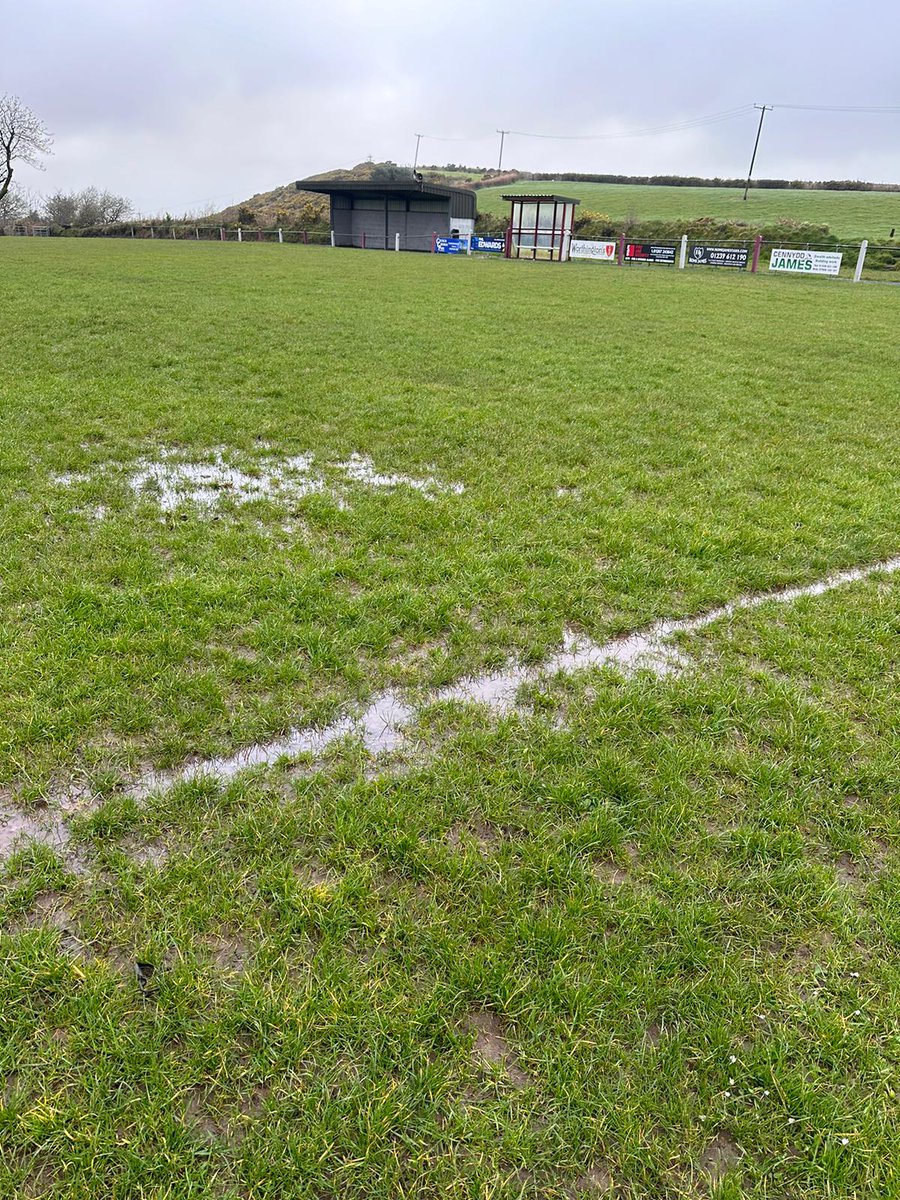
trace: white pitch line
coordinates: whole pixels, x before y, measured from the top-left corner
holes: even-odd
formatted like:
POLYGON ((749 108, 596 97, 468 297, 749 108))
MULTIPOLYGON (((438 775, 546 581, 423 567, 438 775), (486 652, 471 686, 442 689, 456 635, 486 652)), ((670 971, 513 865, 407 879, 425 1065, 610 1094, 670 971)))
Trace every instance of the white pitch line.
MULTIPOLYGON (((371 757, 399 748, 408 729, 428 706, 444 702, 484 705, 497 716, 517 710, 520 687, 562 674, 570 676, 589 668, 614 667, 629 675, 645 669, 661 678, 689 667, 690 661, 671 641, 678 634, 695 632, 738 613, 770 603, 789 604, 806 597, 814 597, 877 574, 887 574, 900 571, 900 556, 866 566, 841 571, 811 584, 741 596, 725 605, 693 617, 658 621, 646 629, 599 644, 566 631, 561 648, 542 663, 531 667, 511 664, 504 669, 465 678, 432 692, 419 707, 410 706, 393 691, 378 693, 360 715, 345 714, 327 726, 296 727, 280 738, 246 747, 233 754, 189 765, 174 771, 145 773, 126 787, 125 794, 141 799, 170 790, 179 783, 206 778, 228 781, 247 769, 274 765, 280 760, 306 753, 320 759, 328 747, 346 737, 357 738, 371 757)), ((68 838, 65 821, 48 812, 34 819, 17 812, 0 814, 0 860, 23 839, 63 848, 68 838)), ((80 796, 74 795, 57 799, 56 806, 62 813, 76 811, 80 796)))

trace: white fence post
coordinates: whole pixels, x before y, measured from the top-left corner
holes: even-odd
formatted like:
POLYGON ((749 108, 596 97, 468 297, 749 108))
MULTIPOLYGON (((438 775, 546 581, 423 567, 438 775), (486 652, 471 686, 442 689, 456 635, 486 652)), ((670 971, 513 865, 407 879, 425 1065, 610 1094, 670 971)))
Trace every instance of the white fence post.
POLYGON ((237 229, 237 239, 239 243, 242 242, 242 229, 240 224, 237 229))
POLYGON ((283 244, 283 232, 281 226, 278 229, 278 240, 279 244, 283 244))
POLYGON ((395 236, 395 246, 394 248, 396 252, 400 252, 400 233, 396 231, 395 236))
POLYGON ((682 234, 679 263, 679 269, 685 269, 687 252, 687 245, 688 241, 687 234, 682 234))
POLYGON ((860 282, 867 252, 868 244, 868 240, 862 240, 854 274, 854 283, 860 282))
POLYGON ((560 261, 564 262, 570 260, 570 247, 572 236, 571 232, 567 230, 564 234, 563 239, 560 261))

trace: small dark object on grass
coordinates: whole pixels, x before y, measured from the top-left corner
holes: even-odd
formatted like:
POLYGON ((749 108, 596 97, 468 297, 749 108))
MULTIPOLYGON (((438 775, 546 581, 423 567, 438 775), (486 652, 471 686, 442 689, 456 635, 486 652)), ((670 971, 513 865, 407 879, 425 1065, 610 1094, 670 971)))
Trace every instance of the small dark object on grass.
POLYGON ((151 980, 153 979, 156 969, 153 964, 136 961, 134 965, 135 967, 135 974, 138 985, 144 995, 149 995, 151 991, 151 980))

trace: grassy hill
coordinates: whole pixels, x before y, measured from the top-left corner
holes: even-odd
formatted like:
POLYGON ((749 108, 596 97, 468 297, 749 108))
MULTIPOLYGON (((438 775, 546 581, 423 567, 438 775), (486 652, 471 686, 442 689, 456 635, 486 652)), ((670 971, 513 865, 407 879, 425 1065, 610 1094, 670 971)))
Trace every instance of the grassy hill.
MULTIPOLYGON (((273 227, 280 225, 297 228, 315 225, 328 221, 328 198, 315 193, 297 191, 294 180, 269 191, 257 194, 238 204, 230 206, 211 216, 209 220, 226 224, 256 224, 263 227, 273 227)), ((311 177, 322 181, 344 179, 355 181, 377 180, 395 173, 402 176, 407 171, 391 163, 376 163, 367 161, 350 168, 341 168, 323 172, 311 177)), ((423 167, 420 172, 427 181, 459 186, 484 179, 485 175, 473 170, 449 170, 423 167)))
MULTIPOLYGON (((686 222, 705 217, 731 222, 738 221, 761 227, 783 221, 827 227, 839 237, 851 240, 866 237, 875 242, 886 242, 893 227, 900 227, 900 192, 775 189, 753 189, 745 203, 739 188, 546 181, 517 178, 518 172, 504 173, 495 186, 490 181, 497 173, 466 169, 423 167, 421 172, 427 181, 458 186, 470 185, 478 188, 478 212, 486 217, 505 217, 509 206, 502 198, 506 193, 555 192, 576 197, 582 202, 578 213, 604 214, 616 225, 626 221, 644 226, 657 222, 686 222)), ((328 198, 312 193, 297 191, 292 181, 225 209, 209 218, 212 222, 254 224, 264 227, 309 228, 328 223, 328 198)), ((312 177, 321 180, 373 180, 405 172, 393 163, 363 162, 351 168, 330 170, 312 177)))
POLYGON ((505 193, 556 192, 581 199, 581 209, 604 213, 615 221, 630 219, 643 223, 660 220, 689 219, 708 216, 757 224, 770 224, 782 220, 827 224, 834 233, 849 239, 866 237, 876 241, 887 241, 892 227, 900 227, 900 193, 760 189, 752 190, 746 203, 738 189, 707 187, 680 187, 521 180, 517 183, 478 190, 479 213, 506 215, 509 205, 501 198, 505 193))

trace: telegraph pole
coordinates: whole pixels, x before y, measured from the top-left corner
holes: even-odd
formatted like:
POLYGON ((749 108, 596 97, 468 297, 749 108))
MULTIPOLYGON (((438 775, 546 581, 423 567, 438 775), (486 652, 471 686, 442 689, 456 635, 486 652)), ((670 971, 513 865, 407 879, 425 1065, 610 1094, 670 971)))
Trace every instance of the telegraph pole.
POLYGON ((760 118, 745 188, 743 200, 747 200, 752 175, 754 167, 764 119, 765 113, 774 106, 761 105, 754 105, 753 107, 760 110, 760 118))
POLYGON ((498 163, 498 171, 502 170, 502 159, 505 136, 511 131, 505 130, 499 130, 495 131, 501 135, 498 163))
POLYGON ((420 141, 424 135, 420 133, 415 133, 416 141, 416 148, 415 159, 413 169, 414 172, 417 167, 418 158, 419 152, 420 141))

